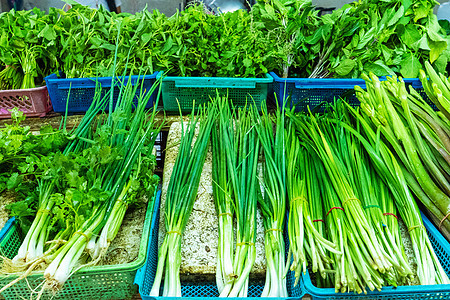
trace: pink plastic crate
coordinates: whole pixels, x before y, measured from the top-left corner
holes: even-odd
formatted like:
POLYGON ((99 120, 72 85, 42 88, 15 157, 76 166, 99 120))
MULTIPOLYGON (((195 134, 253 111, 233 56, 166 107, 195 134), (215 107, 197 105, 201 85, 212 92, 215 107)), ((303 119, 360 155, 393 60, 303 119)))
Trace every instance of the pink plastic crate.
POLYGON ((9 109, 12 109, 17 106, 19 110, 23 111, 26 116, 29 117, 37 116, 42 117, 52 110, 52 107, 46 85, 42 87, 28 89, 8 90, 0 90, 0 119, 10 118, 11 116, 9 109))

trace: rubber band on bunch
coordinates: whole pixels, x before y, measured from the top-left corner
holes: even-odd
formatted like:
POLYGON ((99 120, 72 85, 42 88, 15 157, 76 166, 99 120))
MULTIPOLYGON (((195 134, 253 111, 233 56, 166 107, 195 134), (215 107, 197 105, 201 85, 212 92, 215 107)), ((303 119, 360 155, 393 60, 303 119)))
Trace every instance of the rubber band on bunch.
POLYGON ((441 229, 441 227, 444 221, 450 216, 450 212, 440 221, 439 226, 438 228, 441 229))
POLYGON ((120 202, 125 203, 123 204, 127 207, 125 208, 128 208, 128 203, 123 199, 119 198, 115 201, 120 202))
POLYGON ((410 232, 415 229, 420 228, 426 229, 425 228, 425 227, 421 224, 419 225, 412 226, 408 228, 408 232, 410 232))
POLYGON ((395 214, 387 212, 388 213, 383 213, 384 216, 392 216, 396 218, 398 221, 398 218, 395 214))
POLYGON ((232 214, 228 212, 226 212, 218 214, 218 217, 225 216, 230 216, 232 219, 233 215, 232 214))
POLYGON ((301 196, 299 196, 294 198, 290 201, 293 202, 295 202, 299 200, 300 200, 305 203, 307 204, 308 202, 306 198, 307 197, 301 196))
POLYGON ((174 233, 180 235, 181 236, 182 235, 180 231, 174 230, 170 231, 169 231, 165 234, 170 234, 174 233))
POLYGON ((332 210, 337 209, 342 210, 344 213, 345 211, 343 207, 333 207, 327 212, 326 217, 330 214, 332 210))
POLYGON ((75 233, 74 231, 73 237, 75 234, 79 234, 83 236, 86 240, 87 241, 91 240, 90 239, 85 233, 80 231, 76 231, 75 233))
POLYGON ((361 203, 361 201, 359 199, 355 198, 349 198, 345 200, 342 204, 342 206, 344 206, 348 203, 347 202, 353 201, 357 201, 361 203))

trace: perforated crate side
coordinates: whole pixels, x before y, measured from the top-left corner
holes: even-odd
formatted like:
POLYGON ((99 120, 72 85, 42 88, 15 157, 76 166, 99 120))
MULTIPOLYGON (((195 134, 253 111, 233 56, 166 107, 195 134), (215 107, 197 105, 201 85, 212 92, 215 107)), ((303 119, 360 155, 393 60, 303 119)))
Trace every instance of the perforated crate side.
POLYGON ((9 258, 13 258, 17 253, 21 243, 22 237, 20 229, 14 218, 10 218, 2 230, 2 234, 0 242, 0 251, 2 256, 9 258))
MULTIPOLYGON (((318 288, 313 285, 310 277, 308 273, 302 277, 303 285, 307 294, 311 295, 313 300, 370 300, 409 300, 413 299, 418 300, 438 300, 450 299, 450 284, 442 285, 422 285, 414 286, 384 287, 381 292, 376 291, 372 292, 369 291, 367 295, 362 294, 344 293, 335 293, 333 288, 318 288)), ((422 213, 423 222, 432 245, 447 275, 450 276, 450 244, 440 233, 428 219, 422 213)))
MULTIPOLYGON (((296 111, 306 110, 308 106, 312 109, 320 104, 331 103, 340 98, 346 99, 349 104, 355 107, 359 105, 360 103, 355 94, 354 86, 358 85, 365 89, 365 81, 361 79, 357 79, 305 78, 281 78, 274 72, 269 73, 274 79, 273 87, 278 106, 283 107, 287 106, 291 108, 295 106, 296 111)), ((319 112, 323 111, 322 107, 319 112)))
POLYGON ((28 89, 8 90, 0 90, 0 119, 6 118, 10 118, 11 114, 10 110, 16 107, 21 111, 28 117, 35 117, 37 116, 42 117, 52 110, 52 106, 50 100, 49 95, 47 91, 47 86, 32 88, 28 89))
MULTIPOLYGON (((180 300, 181 298, 175 297, 155 297, 149 296, 155 277, 157 267, 158 253, 158 248, 159 210, 158 210, 154 225, 152 222, 152 230, 148 258, 146 265, 137 272, 135 283, 139 285, 139 292, 143 300, 165 300, 169 299, 180 300)), ((182 299, 191 298, 199 299, 204 298, 218 297, 219 293, 216 284, 211 282, 197 282, 197 283, 182 281, 181 284, 182 299)), ((300 283, 294 287, 295 277, 293 272, 288 272, 286 280, 288 295, 290 296, 284 299, 300 299, 304 294, 300 283)), ((248 289, 248 298, 256 297, 260 297, 264 287, 264 283, 255 283, 250 282, 248 289)), ((285 234, 284 239, 287 251, 289 248, 289 240, 287 234, 285 234)), ((230 299, 244 299, 242 298, 227 298, 230 299)), ((163 287, 161 287, 160 294, 162 294, 163 287)))
POLYGON ((208 102, 219 94, 221 97, 226 96, 231 100, 236 107, 243 107, 247 104, 254 103, 260 110, 262 102, 266 100, 270 92, 272 78, 268 74, 265 79, 255 78, 207 78, 187 77, 183 78, 177 77, 167 77, 162 80, 162 93, 164 110, 170 112, 179 112, 179 108, 183 112, 190 112, 195 99, 195 107, 208 102), (177 84, 179 80, 183 80, 182 84, 177 84))
MULTIPOLYGON (((62 290, 54 295, 49 291, 44 292, 41 299, 63 299, 68 300, 93 299, 116 299, 118 300, 129 299, 137 293, 137 286, 132 284, 136 272, 125 272, 111 272, 87 274, 75 274, 70 277, 65 284, 62 290)), ((42 276, 32 276, 25 280, 21 281, 2 293, 2 296, 6 299, 30 299, 30 288, 38 292, 42 288, 42 284, 44 280, 42 276)))
MULTIPOLYGON (((301 111, 306 110, 309 105, 310 110, 321 104, 327 103, 331 103, 340 98, 346 99, 349 104, 354 107, 359 106, 360 102, 357 98, 353 87, 357 85, 365 89, 366 87, 364 80, 360 79, 332 79, 328 78, 324 79, 304 78, 281 78, 274 72, 269 73, 274 79, 273 88, 277 100, 277 104, 281 107, 296 107, 296 111, 301 111)), ((438 108, 433 104, 424 91, 422 84, 418 78, 410 78, 408 79, 403 79, 409 91, 409 86, 413 87, 428 104, 435 110, 438 108)), ((379 80, 386 80, 386 76, 382 76, 379 80)), ((323 112, 323 105, 317 112, 323 112)))
MULTIPOLYGON (((41 299, 87 300, 110 299, 118 300, 129 299, 137 293, 137 286, 133 284, 137 270, 144 265, 148 251, 147 246, 151 228, 151 217, 154 213, 154 208, 152 205, 159 202, 160 194, 159 190, 154 197, 154 201, 149 201, 140 245, 138 258, 132 263, 120 265, 102 266, 90 267, 73 274, 64 285, 62 290, 54 295, 48 291, 44 292, 41 299)), ((42 271, 38 272, 33 272, 24 280, 20 281, 10 288, 1 293, 6 300, 29 299, 32 294, 31 289, 38 292, 41 288, 44 280, 42 271)), ((22 240, 19 227, 15 222, 11 228, 0 242, 0 249, 8 258, 12 258, 16 255, 22 240)), ((4 286, 16 277, 0 276, 0 287, 4 286)))
MULTIPOLYGON (((45 78, 54 111, 60 113, 65 113, 67 104, 68 113, 80 113, 85 112, 89 109, 95 94, 95 87, 97 82, 101 85, 101 97, 105 96, 111 89, 112 77, 88 78, 74 78, 72 79, 58 78, 55 73, 45 78)), ((138 102, 138 98, 141 94, 141 88, 143 95, 146 95, 150 90, 156 79, 157 71, 153 74, 144 76, 127 76, 123 77, 123 81, 126 85, 130 81, 133 86, 139 82, 139 87, 133 100, 135 106, 138 102)), ((120 92, 120 83, 116 81, 117 86, 113 91, 113 101, 115 106, 120 92)), ((146 106, 148 108, 152 108, 158 91, 156 90, 151 96, 146 106)))

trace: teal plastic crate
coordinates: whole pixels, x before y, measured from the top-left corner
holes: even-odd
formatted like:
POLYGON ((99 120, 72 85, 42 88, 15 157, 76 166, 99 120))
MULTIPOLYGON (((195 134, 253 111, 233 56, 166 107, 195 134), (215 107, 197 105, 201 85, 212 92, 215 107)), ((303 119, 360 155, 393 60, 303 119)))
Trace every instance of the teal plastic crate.
MULTIPOLYGON (((260 109, 261 103, 266 100, 271 91, 273 79, 269 74, 265 74, 265 78, 240 78, 218 77, 176 77, 168 76, 163 78, 162 83, 162 97, 164 110, 168 112, 179 112, 180 107, 182 112, 191 112, 195 99, 195 106, 209 102, 211 98, 215 98, 218 92, 222 97, 227 95, 236 107, 242 107, 249 103, 254 103, 260 109)), ((157 75, 157 79, 163 76, 163 71, 157 75)))
MULTIPOLYGON (((139 249, 138 255, 134 261, 126 264, 115 265, 95 266, 81 269, 70 277, 64 285, 62 290, 55 295, 49 292, 45 292, 40 299, 88 300, 111 299, 118 300, 131 299, 137 292, 137 287, 133 283, 137 270, 143 266, 146 260, 148 247, 148 241, 151 230, 152 221, 156 216, 156 212, 153 207, 159 207, 161 191, 158 191, 154 196, 153 201, 149 201, 145 218, 139 249)), ((43 280, 43 271, 33 271, 25 280, 20 281, 0 294, 7 300, 28 299, 36 299, 36 292, 32 293, 30 289, 39 291, 43 280)), ((11 217, 0 232, 0 253, 11 259, 16 255, 19 248, 24 237, 17 222, 11 217)), ((6 285, 12 280, 16 278, 12 276, 0 275, 0 288, 6 285)))
MULTIPOLYGON (((181 298, 173 297, 158 297, 148 296, 152 287, 156 273, 158 256, 158 237, 159 211, 157 217, 152 220, 152 229, 149 248, 148 257, 146 265, 137 271, 135 280, 135 284, 139 285, 139 291, 140 295, 143 300, 162 300, 175 299, 180 300, 181 298)), ((219 293, 216 284, 213 282, 190 282, 182 281, 181 284, 182 299, 193 299, 198 300, 206 298, 211 298, 218 297, 219 293)), ((300 281, 294 288, 295 277, 294 272, 289 271, 287 275, 287 288, 289 297, 285 298, 278 298, 281 300, 292 299, 301 299, 305 294, 300 281)), ((257 283, 250 281, 248 289, 248 298, 260 297, 264 287, 264 283, 257 283)), ((285 235, 285 239, 286 251, 289 247, 289 241, 286 233, 285 235)), ((225 299, 244 299, 242 298, 234 298, 230 297, 225 299)))
MULTIPOLYGON (((364 300, 412 300, 438 300, 450 299, 450 284, 442 285, 425 285, 411 286, 385 287, 380 291, 368 291, 367 295, 350 293, 335 293, 334 288, 319 288, 313 285, 308 272, 302 276, 302 284, 307 294, 310 294, 313 300, 364 300)), ((424 214, 422 214, 423 223, 427 231, 428 236, 432 244, 433 248, 441 263, 446 273, 450 276, 450 244, 424 214)))

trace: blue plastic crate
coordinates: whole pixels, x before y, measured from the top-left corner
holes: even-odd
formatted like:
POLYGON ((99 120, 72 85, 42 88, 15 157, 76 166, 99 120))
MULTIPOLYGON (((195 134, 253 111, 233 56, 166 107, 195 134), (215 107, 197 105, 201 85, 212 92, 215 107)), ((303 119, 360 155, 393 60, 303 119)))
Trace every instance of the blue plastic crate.
MULTIPOLYGON (((281 107, 287 106, 292 108, 294 105, 297 111, 305 110, 308 105, 312 109, 317 106, 324 103, 332 103, 336 99, 341 98, 345 98, 349 104, 355 107, 361 105, 355 94, 354 86, 358 85, 364 89, 366 88, 365 80, 361 79, 304 78, 280 78, 275 72, 270 73, 274 80, 273 87, 277 103, 281 107)), ((436 106, 430 101, 423 88, 421 81, 417 78, 403 79, 407 86, 412 86, 433 109, 437 110, 436 106)), ((379 80, 385 80, 387 76, 382 76, 379 80)), ((318 110, 323 112, 323 109, 318 110)))
MULTIPOLYGON (((152 220, 152 227, 146 265, 137 271, 135 279, 135 284, 139 285, 139 291, 140 295, 143 300, 155 300, 159 299, 163 300, 172 299, 182 299, 175 297, 157 297, 149 296, 154 280, 157 268, 158 252, 158 245, 159 211, 158 209, 157 217, 152 220)), ((182 298, 195 298, 196 300, 204 298, 218 297, 219 293, 215 282, 189 282, 181 281, 181 288, 182 298)), ((289 271, 287 275, 287 288, 289 297, 281 299, 300 299, 305 295, 300 281, 294 288, 295 277, 294 272, 289 271)), ((260 297, 264 287, 264 283, 253 283, 250 281, 248 289, 248 298, 260 297)), ((285 238, 286 251, 289 247, 289 242, 287 234, 285 234, 285 238)), ((241 298, 230 298, 229 299, 243 299, 241 298)))
MULTIPOLYGON (((424 285, 412 286, 386 287, 382 288, 381 292, 377 291, 372 292, 368 291, 367 295, 350 293, 335 293, 334 288, 319 288, 313 285, 308 272, 302 276, 302 283, 306 293, 311 295, 313 300, 323 300, 327 299, 340 300, 366 299, 379 300, 408 300, 412 299, 419 300, 425 300, 450 299, 450 284, 442 285, 424 285)), ((435 252, 439 259, 446 273, 450 276, 450 244, 429 220, 424 214, 422 214, 423 222, 435 252)))
POLYGON ((287 106, 292 108, 294 105, 297 111, 305 110, 308 105, 311 109, 325 102, 332 103, 336 99, 341 98, 345 98, 350 105, 359 107, 360 103, 355 94, 354 90, 354 86, 358 85, 365 89, 366 85, 364 79, 357 79, 305 78, 281 78, 274 72, 268 73, 273 77, 274 81, 273 86, 274 92, 276 96, 277 105, 281 107, 287 106))
MULTIPOLYGON (((45 79, 54 111, 60 113, 65 113, 67 100, 68 102, 68 113, 82 113, 88 110, 92 102, 95 92, 96 81, 100 84, 102 89, 102 97, 111 89, 112 77, 84 78, 72 78, 74 79, 59 78, 55 73, 45 77, 45 79)), ((150 75, 143 76, 137 75, 121 77, 117 77, 122 83, 126 84, 130 81, 133 86, 135 86, 137 82, 140 85, 136 92, 134 100, 135 105, 137 105, 138 97, 141 92, 141 87, 144 95, 148 93, 156 80, 157 72, 150 75)), ((152 94, 146 107, 146 108, 152 108, 158 91, 154 90, 156 91, 152 94)), ((114 101, 116 101, 118 97, 120 89, 119 87, 114 89, 114 101)), ((115 79, 115 84, 120 85, 119 81, 115 79)))

